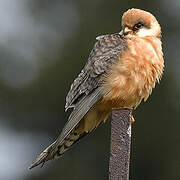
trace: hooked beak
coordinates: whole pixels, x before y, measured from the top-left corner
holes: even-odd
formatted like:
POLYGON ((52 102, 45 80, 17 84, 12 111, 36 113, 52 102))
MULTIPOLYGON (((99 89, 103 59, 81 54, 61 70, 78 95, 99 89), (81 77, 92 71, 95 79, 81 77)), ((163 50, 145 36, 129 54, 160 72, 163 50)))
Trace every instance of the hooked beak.
POLYGON ((121 35, 125 35, 124 36, 128 34, 132 31, 129 27, 126 27, 122 30, 121 31, 119 34, 121 35))

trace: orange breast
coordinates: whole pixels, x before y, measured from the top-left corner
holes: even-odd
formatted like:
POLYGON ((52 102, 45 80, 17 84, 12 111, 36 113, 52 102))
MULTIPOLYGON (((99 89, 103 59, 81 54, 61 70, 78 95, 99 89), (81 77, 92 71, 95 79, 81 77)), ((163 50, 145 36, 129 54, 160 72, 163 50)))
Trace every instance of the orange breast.
POLYGON ((116 64, 113 64, 111 68, 102 79, 103 84, 102 87, 103 97, 102 102, 106 104, 110 108, 116 108, 125 107, 130 108, 137 107, 142 100, 142 99, 146 100, 151 93, 153 88, 155 87, 155 83, 160 79, 163 72, 164 63, 162 50, 161 45, 161 41, 157 38, 147 37, 145 38, 133 38, 127 40, 128 48, 119 58, 116 64))

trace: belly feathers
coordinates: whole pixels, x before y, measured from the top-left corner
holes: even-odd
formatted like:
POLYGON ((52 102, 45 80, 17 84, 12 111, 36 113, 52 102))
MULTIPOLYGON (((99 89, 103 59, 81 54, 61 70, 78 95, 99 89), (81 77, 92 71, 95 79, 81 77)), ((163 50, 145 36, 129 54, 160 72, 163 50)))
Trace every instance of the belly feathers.
POLYGON ((153 88, 155 87, 155 83, 159 80, 162 74, 164 65, 163 63, 162 50, 157 55, 157 50, 156 52, 150 42, 148 47, 142 47, 142 41, 137 42, 137 46, 133 46, 134 42, 129 42, 129 47, 122 55, 118 60, 116 64, 113 64, 110 70, 106 74, 103 78, 103 84, 102 89, 103 97, 103 101, 115 108, 124 107, 131 108, 136 107, 142 100, 142 99, 146 100, 151 93, 153 88))

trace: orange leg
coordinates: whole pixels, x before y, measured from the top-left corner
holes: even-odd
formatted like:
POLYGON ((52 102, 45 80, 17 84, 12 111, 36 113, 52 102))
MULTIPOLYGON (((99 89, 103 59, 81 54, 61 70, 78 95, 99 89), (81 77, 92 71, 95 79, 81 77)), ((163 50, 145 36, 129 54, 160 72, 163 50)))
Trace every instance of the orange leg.
POLYGON ((134 117, 133 116, 132 114, 130 117, 130 121, 132 125, 135 121, 134 117))

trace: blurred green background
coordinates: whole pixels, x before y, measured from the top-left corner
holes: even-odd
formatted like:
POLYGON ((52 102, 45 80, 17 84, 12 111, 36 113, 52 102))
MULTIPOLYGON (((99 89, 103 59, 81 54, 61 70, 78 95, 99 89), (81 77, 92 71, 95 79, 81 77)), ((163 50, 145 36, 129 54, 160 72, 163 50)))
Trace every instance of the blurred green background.
POLYGON ((136 122, 133 127, 130 179, 135 180, 176 180, 180 179, 180 157, 179 153, 180 149, 180 74, 180 1, 178 0, 153 0, 149 1, 143 0, 135 0, 131 1, 115 0, 111 1, 107 0, 52 0, 0 0, 0 180, 92 180, 108 179, 109 144, 110 134, 110 121, 106 124, 100 127, 88 137, 66 153, 61 159, 47 163, 42 169, 38 167, 30 171, 26 169, 41 151, 56 139, 67 119, 68 114, 64 112, 65 97, 73 80, 78 74, 85 63, 92 47, 95 42, 95 37, 104 34, 119 32, 121 28, 120 24, 122 13, 128 9, 134 7, 150 11, 156 16, 162 26, 163 36, 163 46, 165 58, 165 70, 163 78, 159 86, 158 84, 151 97, 146 103, 142 103, 135 112, 136 122))

